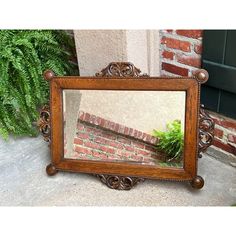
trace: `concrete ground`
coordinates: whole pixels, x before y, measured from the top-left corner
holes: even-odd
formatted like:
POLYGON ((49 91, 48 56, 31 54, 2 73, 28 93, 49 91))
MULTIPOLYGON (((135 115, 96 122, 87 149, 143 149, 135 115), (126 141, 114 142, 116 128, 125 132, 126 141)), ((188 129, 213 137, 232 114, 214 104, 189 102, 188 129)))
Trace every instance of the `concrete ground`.
POLYGON ((205 180, 205 186, 200 190, 193 190, 188 183, 173 182, 153 180, 147 180, 129 191, 120 191, 109 189, 96 178, 88 174, 66 173, 60 172, 51 178, 46 175, 45 168, 50 161, 48 144, 43 141, 41 136, 36 138, 32 138, 10 139, 7 143, 0 139, 0 205, 3 206, 229 206, 236 203, 236 168, 220 162, 205 154, 199 161, 199 173, 205 180))

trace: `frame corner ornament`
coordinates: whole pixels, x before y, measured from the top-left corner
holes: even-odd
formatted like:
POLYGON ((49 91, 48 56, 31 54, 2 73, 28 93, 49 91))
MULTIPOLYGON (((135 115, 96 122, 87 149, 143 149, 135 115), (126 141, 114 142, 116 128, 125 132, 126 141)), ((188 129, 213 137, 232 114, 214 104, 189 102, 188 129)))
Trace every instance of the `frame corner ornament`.
POLYGON ((44 70, 43 76, 46 81, 50 81, 54 76, 55 78, 55 73, 51 70, 46 70, 45 72, 44 70))
POLYGON ((48 166, 47 164, 46 171, 46 173, 50 176, 54 176, 57 172, 58 174, 58 171, 55 166, 55 164, 54 166, 51 162, 48 166))
POLYGON ((207 112, 204 108, 204 106, 202 103, 200 106, 199 126, 199 151, 198 151, 200 159, 202 156, 201 152, 202 154, 210 145, 211 147, 214 137, 214 129, 215 125, 214 121, 207 112))
POLYGON ((99 178, 101 181, 103 183, 109 187, 109 188, 119 190, 129 190, 133 188, 134 186, 140 182, 144 181, 144 178, 132 177, 123 176, 105 175, 99 174, 95 174, 95 176, 99 178))
POLYGON ((199 83, 201 84, 206 83, 209 77, 209 76, 208 72, 204 69, 199 69, 195 71, 193 77, 194 75, 194 77, 198 82, 199 83))
POLYGON ((101 70, 101 72, 96 73, 95 76, 98 77, 149 77, 149 75, 147 74, 141 74, 141 70, 139 68, 135 67, 133 63, 127 62, 110 62, 108 66, 101 70))
POLYGON ((43 137, 46 142, 50 142, 51 140, 50 135, 51 135, 50 118, 50 110, 49 105, 45 105, 41 108, 40 113, 40 117, 37 123, 38 127, 39 127, 39 131, 40 131, 43 137))
POLYGON ((201 189, 204 185, 204 179, 200 176, 196 176, 190 183, 192 187, 193 188, 197 189, 201 189))

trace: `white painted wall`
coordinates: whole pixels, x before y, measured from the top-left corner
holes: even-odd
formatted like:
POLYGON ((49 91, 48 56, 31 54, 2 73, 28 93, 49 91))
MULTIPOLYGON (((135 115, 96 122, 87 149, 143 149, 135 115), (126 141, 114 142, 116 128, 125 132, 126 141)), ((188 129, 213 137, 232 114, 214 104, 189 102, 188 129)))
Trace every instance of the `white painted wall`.
POLYGON ((131 62, 143 72, 153 76, 159 76, 159 30, 74 30, 74 34, 76 46, 78 60, 81 76, 93 76, 97 72, 104 68, 111 62, 131 62))

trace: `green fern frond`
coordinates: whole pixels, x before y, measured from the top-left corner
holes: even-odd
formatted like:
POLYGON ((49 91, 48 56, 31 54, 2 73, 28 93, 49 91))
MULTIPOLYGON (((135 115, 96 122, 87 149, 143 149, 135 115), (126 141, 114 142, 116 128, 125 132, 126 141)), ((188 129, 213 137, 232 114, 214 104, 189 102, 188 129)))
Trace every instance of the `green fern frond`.
POLYGON ((167 124, 167 131, 165 132, 161 131, 153 130, 153 136, 157 137, 159 140, 156 146, 158 150, 165 152, 171 161, 174 160, 181 160, 183 151, 184 143, 184 135, 182 131, 181 130, 181 122, 178 120, 176 120, 171 123, 167 124))
POLYGON ((6 140, 10 133, 16 136, 27 135, 33 136, 37 134, 37 131, 33 124, 39 117, 38 108, 47 102, 49 98, 49 86, 42 76, 44 70, 49 69, 53 70, 58 75, 71 75, 78 74, 78 70, 77 66, 70 62, 70 58, 74 51, 74 43, 71 37, 67 35, 64 31, 54 30, 0 30, 0 116, 0 135, 6 140))

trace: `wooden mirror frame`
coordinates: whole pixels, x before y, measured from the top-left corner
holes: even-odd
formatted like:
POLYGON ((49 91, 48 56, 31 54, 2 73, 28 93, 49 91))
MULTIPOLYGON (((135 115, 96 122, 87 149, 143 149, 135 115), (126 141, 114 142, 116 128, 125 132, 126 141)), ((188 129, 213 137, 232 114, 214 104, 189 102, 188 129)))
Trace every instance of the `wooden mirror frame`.
POLYGON ((204 70, 198 70, 193 77, 150 77, 146 74, 142 75, 139 70, 131 63, 120 63, 114 62, 109 65, 94 77, 79 77, 81 76, 56 77, 53 72, 48 70, 44 73, 44 77, 50 84, 50 106, 44 106, 40 115, 39 127, 46 141, 50 141, 51 153, 51 162, 46 169, 48 175, 53 176, 59 171, 64 171, 90 173, 95 174, 104 183, 110 188, 127 190, 132 188, 136 184, 146 178, 182 181, 189 181, 193 187, 199 189, 203 187, 204 181, 202 177, 197 175, 197 161, 199 156, 201 156, 200 152, 204 151, 213 142, 214 128, 214 122, 202 108, 200 110, 200 85, 208 80, 208 73, 204 70), (137 164, 110 162, 90 160, 77 160, 64 158, 63 96, 62 89, 95 90, 119 90, 164 91, 186 91, 185 118, 184 155, 184 163, 183 168, 179 168, 137 165, 137 164))

